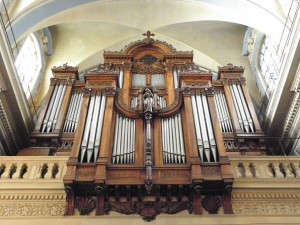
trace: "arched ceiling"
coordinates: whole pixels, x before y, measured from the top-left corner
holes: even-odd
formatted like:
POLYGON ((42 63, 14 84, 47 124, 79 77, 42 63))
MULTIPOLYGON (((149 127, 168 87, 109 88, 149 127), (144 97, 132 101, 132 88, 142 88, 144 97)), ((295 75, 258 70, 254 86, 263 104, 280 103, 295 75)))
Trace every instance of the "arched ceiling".
POLYGON ((194 61, 198 64, 213 70, 217 70, 217 66, 226 64, 230 62, 236 65, 241 65, 245 67, 245 74, 250 84, 254 85, 251 75, 250 66, 247 57, 241 56, 244 34, 248 26, 261 31, 276 39, 277 39, 284 23, 281 10, 276 0, 261 1, 257 0, 197 0, 107 0, 18 0, 14 5, 10 16, 15 37, 19 39, 37 30, 48 27, 52 30, 54 54, 47 59, 47 73, 50 74, 50 68, 67 62, 71 65, 78 66, 83 70, 93 67, 102 61, 102 54, 104 50, 119 50, 129 43, 144 38, 141 34, 148 30, 156 34, 154 38, 170 43, 178 50, 194 50, 194 61))

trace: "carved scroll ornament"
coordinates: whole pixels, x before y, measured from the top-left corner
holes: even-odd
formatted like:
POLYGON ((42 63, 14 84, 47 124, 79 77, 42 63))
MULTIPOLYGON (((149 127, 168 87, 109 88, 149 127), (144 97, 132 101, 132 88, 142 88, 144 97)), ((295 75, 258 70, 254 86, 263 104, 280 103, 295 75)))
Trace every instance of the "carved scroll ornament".
POLYGON ((105 203, 105 213, 108 214, 110 210, 111 211, 115 211, 127 215, 136 213, 142 216, 145 221, 151 221, 155 219, 157 215, 161 213, 174 214, 187 209, 190 214, 193 212, 193 207, 191 202, 187 201, 171 202, 172 201, 164 202, 160 201, 156 202, 147 201, 145 202, 109 202, 105 203))

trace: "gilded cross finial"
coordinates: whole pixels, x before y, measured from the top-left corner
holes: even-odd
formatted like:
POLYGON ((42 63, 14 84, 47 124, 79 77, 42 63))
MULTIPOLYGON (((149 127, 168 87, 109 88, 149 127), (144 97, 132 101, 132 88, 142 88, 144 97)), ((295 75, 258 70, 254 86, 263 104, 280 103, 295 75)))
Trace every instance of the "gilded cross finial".
POLYGON ((151 31, 146 31, 148 32, 141 34, 144 36, 146 36, 146 38, 142 40, 147 44, 150 44, 154 42, 154 39, 150 37, 152 36, 155 36, 155 34, 150 32, 151 31))

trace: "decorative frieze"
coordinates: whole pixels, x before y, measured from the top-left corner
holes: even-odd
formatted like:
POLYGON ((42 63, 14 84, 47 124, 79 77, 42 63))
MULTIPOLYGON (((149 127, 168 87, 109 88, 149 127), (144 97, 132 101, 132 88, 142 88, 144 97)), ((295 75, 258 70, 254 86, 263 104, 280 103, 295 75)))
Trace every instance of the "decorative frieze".
POLYGON ((300 202, 282 202, 284 201, 278 202, 257 201, 253 202, 233 202, 232 207, 233 205, 233 212, 236 214, 280 214, 299 215, 300 211, 300 202))
POLYGON ((66 203, 62 202, 63 203, 47 203, 43 202, 39 203, 34 203, 26 202, 22 203, 18 202, 19 203, 0 203, 0 217, 17 217, 34 216, 38 217, 43 216, 63 216, 65 213, 66 207, 66 203))

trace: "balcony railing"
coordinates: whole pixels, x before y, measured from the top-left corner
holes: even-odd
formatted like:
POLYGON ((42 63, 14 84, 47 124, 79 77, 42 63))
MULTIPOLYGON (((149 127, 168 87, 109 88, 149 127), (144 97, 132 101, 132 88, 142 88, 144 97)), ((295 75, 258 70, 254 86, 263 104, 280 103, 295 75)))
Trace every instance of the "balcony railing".
POLYGON ((236 156, 234 157, 230 157, 231 166, 233 175, 235 179, 240 178, 245 178, 249 179, 254 178, 263 178, 276 179, 281 178, 300 179, 300 158, 298 157, 288 156, 290 157, 282 156, 236 156))
POLYGON ((16 156, 8 157, 0 157, 0 176, 1 180, 6 179, 10 179, 37 180, 41 179, 45 180, 49 179, 62 180, 66 172, 67 167, 66 163, 69 157, 62 157, 40 156, 34 156, 20 157, 16 156))

